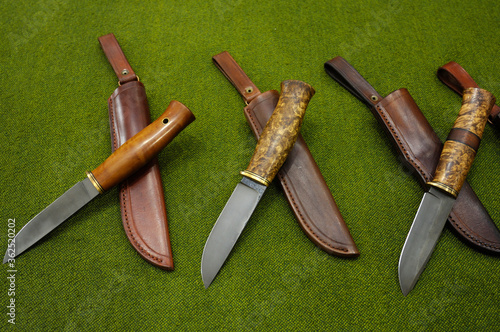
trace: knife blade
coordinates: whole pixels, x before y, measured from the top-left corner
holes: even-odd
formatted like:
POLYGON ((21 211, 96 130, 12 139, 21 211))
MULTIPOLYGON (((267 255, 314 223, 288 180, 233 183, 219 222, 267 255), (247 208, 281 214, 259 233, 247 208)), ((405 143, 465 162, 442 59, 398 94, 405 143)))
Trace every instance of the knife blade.
POLYGON ((127 141, 94 170, 87 173, 87 178, 77 183, 38 214, 23 227, 9 244, 3 260, 4 264, 24 252, 93 199, 124 180, 150 161, 155 156, 181 131, 195 119, 190 110, 180 102, 174 100, 160 117, 148 126, 127 141))
POLYGON ((477 88, 469 88, 464 91, 462 105, 452 130, 451 130, 445 143, 432 181, 428 182, 430 189, 424 195, 404 244, 400 257, 398 267, 398 273, 401 290, 405 296, 413 289, 431 256, 446 222, 448 216, 463 184, 474 159, 490 112, 495 102, 495 98, 490 92, 477 88))
POLYGON ((239 173, 244 177, 236 187, 212 229, 204 248, 201 263, 201 274, 205 289, 210 285, 221 268, 251 216, 267 187, 276 175, 296 141, 308 103, 315 92, 309 84, 295 80, 289 80, 281 83, 282 94, 272 115, 263 130, 247 169, 239 173))

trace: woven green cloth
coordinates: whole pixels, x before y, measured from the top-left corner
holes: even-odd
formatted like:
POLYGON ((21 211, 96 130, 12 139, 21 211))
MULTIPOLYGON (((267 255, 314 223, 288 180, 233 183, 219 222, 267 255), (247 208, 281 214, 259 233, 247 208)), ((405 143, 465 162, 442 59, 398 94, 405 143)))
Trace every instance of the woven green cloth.
MULTIPOLYGON (((461 106, 461 98, 437 80, 436 68, 452 60, 463 65, 480 86, 500 96, 500 8, 497 1, 382 1, 378 0, 356 1, 134 1, 17 0, 0 2, 0 107, 2 127, 0 131, 0 246, 6 249, 10 219, 15 219, 16 231, 110 154, 107 99, 117 86, 117 80, 96 38, 114 32, 130 63, 146 87, 152 118, 157 118, 174 98, 188 106, 197 118, 159 156, 175 266, 173 273, 161 270, 145 262, 129 243, 122 225, 117 188, 96 199, 17 259, 12 273, 8 265, 2 265, 0 329, 26 331, 415 331, 500 331, 500 260, 467 246, 446 227, 416 288, 405 298, 400 291, 397 272, 399 255, 424 191, 415 178, 404 169, 390 140, 367 108, 326 74, 322 63, 338 55, 345 57, 383 96, 402 87, 407 88, 441 139, 445 139, 461 106), (199 270, 203 247, 211 229, 251 157, 256 142, 243 115, 243 99, 210 60, 213 55, 229 51, 261 91, 278 90, 282 80, 297 79, 310 83, 315 89, 301 131, 318 164, 361 253, 358 259, 344 259, 321 252, 303 233, 277 183, 271 185, 213 284, 205 291, 199 270), (15 314, 15 325, 9 322, 11 312, 15 314)), ((498 226, 500 221, 500 131, 488 125, 468 180, 498 226)))

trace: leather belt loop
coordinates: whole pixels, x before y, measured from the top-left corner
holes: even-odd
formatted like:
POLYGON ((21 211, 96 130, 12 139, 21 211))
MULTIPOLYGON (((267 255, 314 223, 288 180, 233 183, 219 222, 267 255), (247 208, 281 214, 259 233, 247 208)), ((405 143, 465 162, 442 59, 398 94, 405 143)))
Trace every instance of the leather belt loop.
POLYGON ((137 81, 138 77, 137 76, 132 69, 121 48, 120 47, 118 42, 113 33, 112 33, 99 37, 98 39, 103 50, 114 71, 117 76, 119 81, 119 85, 132 81, 137 81))
POLYGON ((261 94, 261 93, 257 87, 249 78, 246 74, 234 59, 227 51, 225 51, 212 57, 213 62, 217 67, 235 87, 242 96, 247 104, 251 101, 257 96, 261 94))
POLYGON ((337 56, 324 64, 325 71, 336 81, 366 105, 371 108, 383 99, 377 92, 359 73, 356 69, 349 64, 346 60, 339 56, 337 56))
MULTIPOLYGON (((466 70, 457 63, 453 61, 451 61, 438 69, 437 74, 438 78, 446 85, 458 94, 462 96, 465 89, 471 87, 480 88, 471 76, 470 76, 466 70)), ((500 107, 494 105, 489 116, 488 121, 498 127, 500 127, 500 107)))
POLYGON ((461 95, 463 94, 463 90, 468 87, 479 87, 475 81, 472 78, 458 63, 452 61, 439 68, 437 72, 438 77, 441 81, 447 85, 458 94, 461 95))

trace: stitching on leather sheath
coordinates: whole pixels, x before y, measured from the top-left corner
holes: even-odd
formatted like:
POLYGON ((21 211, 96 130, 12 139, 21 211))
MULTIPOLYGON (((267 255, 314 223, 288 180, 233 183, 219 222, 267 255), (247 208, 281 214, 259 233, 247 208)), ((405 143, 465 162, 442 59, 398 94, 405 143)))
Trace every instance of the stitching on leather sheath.
POLYGON ((162 259, 151 254, 146 249, 142 247, 136 238, 130 225, 128 215, 126 204, 127 200, 128 184, 128 182, 124 182, 123 184, 122 182, 122 197, 124 213, 126 223, 128 230, 128 232, 132 238, 136 246, 144 253, 151 258, 161 263, 162 259))
POLYGON ((468 232, 467 231, 467 230, 461 227, 453 218, 454 217, 449 216, 449 220, 460 229, 463 233, 465 235, 471 239, 475 242, 485 247, 488 247, 496 250, 499 249, 500 249, 500 247, 492 245, 478 239, 468 232))
MULTIPOLYGON (((376 109, 378 110, 378 113, 382 118, 396 139, 398 145, 405 155, 410 163, 421 173, 424 178, 426 182, 429 181, 429 178, 424 172, 410 157, 408 152, 403 145, 400 138, 392 124, 388 121, 387 116, 383 113, 383 109, 380 105, 376 105, 376 109)), ((480 245, 491 248, 496 249, 500 249, 500 247, 494 246, 486 243, 478 239, 463 228, 461 227, 453 217, 449 216, 448 220, 454 224, 458 228, 462 231, 462 233, 468 237, 474 242, 480 245)))
MULTIPOLYGON (((281 174, 278 173, 278 176, 282 182, 284 190, 288 192, 289 197, 291 198, 292 204, 298 212, 298 216, 301 221, 300 225, 304 225, 315 237, 316 240, 325 245, 331 249, 340 250, 345 252, 349 251, 347 249, 338 247, 326 242, 318 237, 317 233, 313 231, 311 227, 309 226, 300 212, 300 210, 290 190, 286 181, 281 174)), ((247 113, 251 121, 253 127, 256 129, 258 128, 257 124, 253 115, 253 111, 249 109, 247 113)))
MULTIPOLYGON (((123 210, 124 214, 125 222, 127 226, 128 233, 129 233, 134 243, 139 249, 140 251, 144 253, 151 258, 161 263, 163 260, 160 258, 152 255, 141 246, 137 240, 133 232, 129 222, 127 206, 127 200, 128 182, 126 181, 121 184, 122 202, 123 210)), ((110 115, 114 150, 118 149, 117 144, 117 132, 115 122, 115 110, 113 106, 113 100, 111 97, 109 105, 111 110, 110 115)))
POLYGON ((282 182, 284 189, 289 193, 289 197, 291 197, 292 201, 292 203, 298 212, 299 216, 299 218, 304 222, 300 224, 303 225, 314 235, 316 240, 332 249, 340 250, 345 252, 349 251, 347 249, 339 247, 337 247, 331 244, 326 242, 320 238, 319 238, 317 233, 305 222, 305 219, 301 213, 300 214, 299 208, 288 186, 287 182, 284 177, 280 174, 278 174, 279 177, 282 182))
POLYGON ((111 97, 109 100, 109 105, 111 110, 110 114, 111 120, 111 127, 112 131, 113 145, 114 150, 118 149, 117 148, 116 131, 115 127, 115 123, 114 119, 115 119, 113 103, 113 99, 111 97))
POLYGON ((417 164, 410 158, 410 154, 405 148, 396 130, 388 120, 386 115, 383 113, 383 109, 380 105, 376 105, 376 109, 378 110, 378 114, 381 116, 385 123, 396 139, 397 144, 403 152, 408 162, 412 164, 423 177, 424 177, 425 181, 429 181, 428 177, 418 164, 417 164))

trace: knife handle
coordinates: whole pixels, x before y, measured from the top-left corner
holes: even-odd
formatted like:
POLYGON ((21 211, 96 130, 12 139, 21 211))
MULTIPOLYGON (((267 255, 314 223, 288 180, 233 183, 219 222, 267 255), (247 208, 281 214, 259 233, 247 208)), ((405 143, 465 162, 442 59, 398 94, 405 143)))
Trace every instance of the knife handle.
POLYGON ((189 124, 196 118, 186 106, 175 100, 170 102, 169 106, 161 116, 145 128, 128 140, 104 161, 104 162, 91 172, 87 172, 87 175, 97 190, 101 193, 113 187, 124 180, 138 170, 152 159, 178 134, 189 124))
POLYGON ((309 84, 295 80, 288 80, 281 83, 281 93, 276 107, 272 115, 268 121, 262 132, 251 160, 246 170, 239 173, 266 186, 268 186, 279 170, 293 146, 298 136, 304 115, 308 104, 315 91, 309 84))
POLYGON ((428 184, 444 190, 453 196, 457 197, 477 152, 485 126, 487 120, 495 101, 495 97, 488 91, 478 88, 468 88, 464 90, 462 105, 452 130, 451 130, 445 143, 437 166, 433 180, 428 184))

